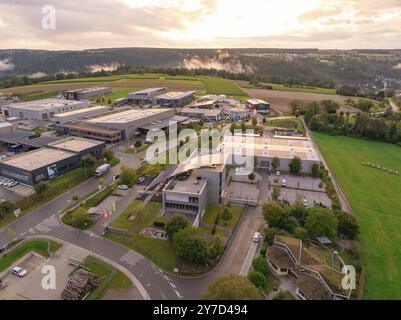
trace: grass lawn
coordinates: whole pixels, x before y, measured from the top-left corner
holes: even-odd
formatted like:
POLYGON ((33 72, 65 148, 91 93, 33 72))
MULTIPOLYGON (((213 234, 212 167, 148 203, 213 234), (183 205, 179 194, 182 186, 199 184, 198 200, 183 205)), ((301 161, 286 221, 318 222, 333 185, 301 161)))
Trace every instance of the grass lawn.
MULTIPOLYGON (((229 236, 229 232, 224 230, 219 230, 221 229, 216 228, 215 236, 217 236, 221 238, 219 239, 226 238, 229 236)), ((201 234, 212 234, 212 228, 210 227, 199 227, 198 229, 201 234)))
POLYGON ((277 84, 270 84, 273 88, 273 90, 284 91, 297 92, 310 93, 327 94, 331 94, 335 95, 336 93, 336 89, 324 88, 317 87, 301 86, 288 86, 277 84))
POLYGON ((107 290, 112 289, 119 291, 123 291, 129 289, 132 285, 131 280, 123 273, 119 270, 101 260, 98 259, 92 256, 88 256, 84 262, 84 266, 91 272, 99 276, 100 278, 100 282, 99 287, 94 290, 87 298, 87 300, 95 300, 100 299, 106 294, 107 290))
MULTIPOLYGON (((33 251, 45 257, 48 257, 48 246, 49 240, 32 240, 25 243, 21 245, 17 245, 17 247, 6 255, 0 258, 0 273, 6 269, 11 266, 14 262, 18 260, 31 251, 33 251)), ((62 246, 58 242, 50 241, 51 252, 55 252, 62 246)))
POLYGON ((266 278, 266 287, 264 291, 267 293, 271 292, 274 289, 278 286, 278 281, 276 277, 269 271, 266 278))
MULTIPOLYGON (((232 216, 230 220, 229 221, 225 221, 220 217, 218 224, 218 226, 234 228, 237 224, 242 213, 243 209, 243 208, 235 206, 226 206, 229 210, 232 216)), ((203 217, 203 222, 206 224, 214 225, 218 213, 222 213, 225 207, 211 206, 210 206, 206 212, 203 217)))
POLYGON ((52 91, 50 92, 40 92, 29 94, 24 95, 22 96, 22 100, 25 101, 38 100, 43 99, 57 97, 55 96, 59 95, 59 91, 52 91))
MULTIPOLYGON (((34 194, 15 203, 16 208, 20 208, 22 212, 20 217, 25 214, 41 206, 59 196, 69 190, 77 186, 85 181, 86 177, 85 170, 82 168, 78 168, 64 175, 53 180, 47 181, 49 188, 42 194, 34 194)), ((0 227, 4 226, 18 219, 12 214, 6 216, 0 220, 0 227)))
POLYGON ((275 119, 269 120, 266 123, 266 124, 273 127, 279 127, 289 129, 293 129, 298 131, 299 132, 305 132, 304 127, 301 120, 296 118, 292 118, 294 119, 281 119, 273 120, 275 119))
POLYGON ((401 176, 394 175, 371 167, 361 165, 361 161, 374 163, 390 169, 401 171, 401 148, 395 145, 352 138, 314 133, 319 146, 347 197, 360 225, 360 238, 363 248, 363 259, 367 269, 367 277, 365 285, 363 299, 401 299, 401 273, 399 267, 401 263, 401 249, 400 245, 401 237, 401 203, 400 199, 401 181, 401 176))
POLYGON ((141 209, 142 201, 135 201, 130 204, 118 218, 113 222, 112 227, 129 230, 132 234, 130 236, 108 233, 106 238, 122 244, 140 253, 152 261, 156 264, 169 272, 173 272, 174 268, 176 265, 176 260, 173 247, 169 241, 140 236, 139 233, 143 228, 150 227, 154 228, 153 223, 162 206, 160 203, 151 202, 141 209), (128 220, 129 215, 134 212, 137 214, 134 220, 128 220))

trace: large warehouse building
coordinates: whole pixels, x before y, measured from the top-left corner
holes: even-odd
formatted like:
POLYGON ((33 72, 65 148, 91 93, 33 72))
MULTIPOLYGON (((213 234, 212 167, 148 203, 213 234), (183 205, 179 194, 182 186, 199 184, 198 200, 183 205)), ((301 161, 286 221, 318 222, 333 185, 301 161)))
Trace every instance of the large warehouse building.
POLYGON ((101 157, 105 144, 101 142, 74 137, 52 143, 46 147, 33 151, 21 154, 4 161, 0 162, 0 174, 5 177, 14 179, 19 182, 30 185, 34 185, 41 181, 51 179, 64 174, 80 166, 82 158, 87 155, 91 155, 97 158, 101 157))
POLYGON ((91 117, 81 121, 65 123, 63 126, 68 133, 93 139, 104 141, 110 143, 115 143, 134 137, 139 131, 144 133, 149 130, 149 124, 154 128, 163 129, 168 126, 170 121, 178 122, 174 115, 174 110, 170 109, 136 109, 126 108, 123 109, 111 111, 107 113, 91 117))
POLYGON ((96 96, 104 96, 104 95, 112 93, 112 88, 108 87, 94 87, 92 88, 88 88, 73 90, 65 91, 63 96, 67 99, 72 100, 88 100, 96 96))
POLYGON ((263 100, 257 99, 250 99, 245 102, 246 107, 260 114, 265 115, 269 113, 271 108, 271 104, 263 100))
POLYGON ((53 120, 57 123, 64 123, 69 121, 80 120, 90 116, 92 116, 103 113, 107 112, 110 108, 106 106, 93 106, 91 107, 85 108, 58 114, 57 114, 53 116, 53 120))
POLYGON ((85 108, 89 105, 87 101, 77 101, 61 99, 55 99, 47 99, 32 101, 17 103, 9 104, 6 109, 3 109, 3 112, 6 117, 16 117, 21 119, 32 120, 42 120, 47 121, 51 119, 54 115, 67 112, 85 108))
POLYGON ((195 100, 195 95, 196 91, 188 91, 184 92, 168 92, 164 94, 155 97, 153 102, 159 105, 164 107, 179 108, 183 107, 188 104, 194 100, 195 100))
POLYGON ((154 102, 153 99, 154 97, 158 96, 167 92, 167 88, 163 87, 159 87, 157 88, 149 88, 134 92, 128 94, 128 102, 135 104, 142 104, 140 105, 146 104, 150 104, 154 102))
POLYGON ((321 162, 317 151, 311 141, 307 139, 303 140, 291 139, 291 137, 278 139, 272 138, 257 137, 235 136, 227 135, 224 140, 221 146, 221 150, 226 158, 225 162, 229 164, 235 164, 234 156, 240 156, 255 155, 256 159, 256 167, 258 168, 270 170, 273 158, 277 158, 281 161, 277 170, 288 171, 289 169, 289 164, 294 157, 300 158, 302 162, 302 172, 308 173, 312 173, 312 165, 315 163, 320 165, 321 162))

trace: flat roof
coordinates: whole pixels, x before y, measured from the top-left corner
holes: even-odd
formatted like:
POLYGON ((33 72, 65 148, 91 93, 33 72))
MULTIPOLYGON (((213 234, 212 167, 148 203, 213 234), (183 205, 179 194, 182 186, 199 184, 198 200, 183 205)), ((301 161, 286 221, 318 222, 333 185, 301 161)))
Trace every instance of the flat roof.
POLYGON ((180 116, 176 115, 172 117, 164 120, 160 120, 153 122, 155 123, 150 123, 146 125, 140 127, 138 128, 146 130, 159 129, 163 129, 168 127, 172 124, 177 123, 181 123, 189 119, 187 118, 189 117, 180 116))
POLYGON ((35 134, 34 132, 16 131, 18 132, 4 134, 0 134, 0 141, 4 143, 15 144, 20 142, 18 141, 25 139, 25 138, 35 136, 35 134))
POLYGON ((156 87, 154 88, 148 88, 144 89, 129 93, 131 95, 137 95, 148 94, 162 90, 167 90, 167 88, 165 87, 156 87))
POLYGON ((178 180, 176 176, 166 187, 165 190, 170 191, 189 193, 196 194, 200 194, 200 193, 206 184, 207 183, 207 179, 206 178, 202 178, 198 179, 198 176, 196 171, 192 171, 189 177, 185 180, 178 180))
POLYGON ((245 102, 253 104, 271 104, 263 100, 259 99, 249 99, 245 102))
POLYGON ((62 160, 69 158, 76 154, 71 152, 50 148, 43 148, 37 150, 19 155, 8 159, 2 162, 4 164, 19 168, 20 169, 30 171, 51 165, 62 160))
POLYGON ((50 147, 58 148, 64 150, 75 152, 79 152, 104 144, 103 142, 81 138, 75 137, 65 139, 61 140, 54 143, 49 144, 50 147))
POLYGON ((62 113, 56 114, 55 117, 64 117, 69 116, 76 115, 92 111, 101 110, 107 110, 110 108, 106 106, 94 106, 86 108, 70 111, 62 113))
POLYGON ((148 117, 165 112, 170 112, 171 109, 164 108, 164 109, 161 108, 157 109, 127 109, 120 112, 115 112, 103 115, 94 116, 87 120, 84 120, 90 123, 98 123, 96 124, 103 123, 127 123, 148 117))
POLYGON ((64 126, 71 129, 81 130, 106 133, 107 134, 113 134, 121 131, 118 129, 112 129, 108 128, 84 121, 76 121, 72 122, 68 122, 62 125, 64 126))
POLYGON ((108 90, 112 88, 110 87, 91 87, 89 88, 84 88, 72 90, 68 90, 64 92, 68 93, 72 93, 76 92, 83 93, 89 93, 95 91, 104 90, 108 90))
POLYGON ((194 114, 203 114, 207 116, 217 116, 223 112, 219 109, 206 109, 188 108, 183 108, 181 112, 181 113, 194 114))
POLYGON ((156 97, 156 99, 160 99, 177 100, 182 99, 188 96, 192 95, 197 92, 195 91, 187 91, 183 92, 168 92, 163 94, 156 97))
POLYGON ((73 100, 60 99, 54 98, 48 98, 50 99, 46 99, 31 101, 23 102, 10 104, 8 107, 13 108, 17 108, 31 110, 39 110, 56 108, 61 107, 75 105, 79 104, 78 105, 82 104, 82 102, 73 100))
POLYGON ((294 157, 298 157, 302 160, 311 160, 320 161, 319 155, 313 144, 310 140, 299 140, 279 138, 281 139, 236 135, 234 136, 226 135, 221 146, 226 154, 231 154, 254 155, 260 157, 274 157, 286 159, 293 159, 294 157))
POLYGON ((0 128, 4 128, 12 126, 16 125, 11 123, 5 122, 0 122, 0 128))

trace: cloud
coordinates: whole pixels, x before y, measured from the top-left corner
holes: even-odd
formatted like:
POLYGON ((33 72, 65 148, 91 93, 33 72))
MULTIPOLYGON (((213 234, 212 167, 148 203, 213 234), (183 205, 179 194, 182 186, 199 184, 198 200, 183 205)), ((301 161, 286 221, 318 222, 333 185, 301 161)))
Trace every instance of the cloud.
POLYGON ((0 72, 9 71, 13 70, 14 68, 14 64, 9 61, 11 60, 7 59, 2 59, 4 60, 0 60, 0 72))
POLYGON ((44 0, 0 0, 0 48, 67 49, 77 49, 107 47, 209 47, 217 48, 228 47, 306 47, 333 48, 369 48, 373 47, 388 48, 401 47, 401 0, 282 0, 278 2, 251 0, 244 2, 224 0, 92 0, 80 1, 44 0), (43 5, 53 5, 56 10, 56 30, 46 30, 41 27, 42 14, 41 9, 43 5))

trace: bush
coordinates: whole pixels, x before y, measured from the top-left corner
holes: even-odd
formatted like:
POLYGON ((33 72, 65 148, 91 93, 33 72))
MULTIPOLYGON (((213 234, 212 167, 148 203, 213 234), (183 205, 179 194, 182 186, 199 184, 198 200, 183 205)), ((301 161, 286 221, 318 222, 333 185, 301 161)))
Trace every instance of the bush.
POLYGON ((139 140, 137 140, 134 145, 137 149, 138 148, 142 146, 142 142, 139 140))
POLYGON ((289 166, 289 168, 290 172, 294 174, 298 174, 302 169, 302 161, 299 157, 295 157, 290 161, 289 166))
POLYGON ((120 183, 129 186, 127 187, 131 187, 135 182, 136 178, 135 170, 129 167, 123 166, 121 167, 120 176, 120 183))
POLYGON ((89 227, 92 223, 92 221, 86 209, 82 207, 80 207, 71 213, 71 225, 76 228, 83 229, 85 229, 89 227))
POLYGON ((307 238, 307 234, 308 234, 307 230, 301 227, 297 227, 296 229, 295 227, 294 234, 295 238, 299 239, 303 241, 307 238))
POLYGON ((265 276, 261 273, 257 271, 254 271, 249 274, 249 279, 256 287, 260 289, 264 289, 266 286, 266 280, 265 276))
POLYGON ((174 235, 174 234, 184 229, 188 226, 188 222, 186 218, 183 215, 179 214, 175 214, 166 224, 166 232, 171 241, 174 235))
POLYGON ((79 196, 76 194, 75 193, 72 197, 73 202, 74 201, 78 201, 79 200, 79 196))
POLYGON ((338 224, 338 220, 334 213, 330 209, 318 208, 317 207, 308 210, 308 215, 305 220, 305 226, 309 234, 313 237, 326 236, 332 239, 337 239, 338 224))
POLYGON ((164 229, 166 224, 164 223, 166 222, 155 220, 153 223, 154 226, 157 227, 162 228, 164 229))
POLYGON ((111 161, 114 157, 114 152, 111 150, 107 150, 103 152, 103 157, 107 159, 107 161, 111 161))
POLYGON ((208 257, 210 261, 212 261, 218 258, 224 251, 224 245, 220 238, 218 237, 217 237, 214 242, 212 246, 209 248, 208 253, 208 257))
POLYGON ((275 227, 281 229, 283 228, 287 219, 287 214, 283 207, 279 204, 275 202, 271 202, 266 204, 263 206, 263 214, 265 219, 269 226, 270 227, 275 227))
POLYGON ((320 175, 320 166, 318 164, 314 163, 311 168, 312 174, 312 175, 314 178, 318 178, 320 175))
POLYGON ((37 194, 43 194, 47 189, 48 191, 48 184, 45 182, 39 182, 39 183, 35 185, 34 189, 37 194))
POLYGON ((222 213, 221 216, 221 218, 225 221, 229 221, 232 217, 232 215, 229 209, 227 208, 225 208, 222 213))
POLYGON ((265 257, 264 256, 266 255, 267 249, 267 245, 264 243, 261 247, 260 252, 261 256, 265 257))
POLYGON ((265 235, 264 242, 269 246, 273 244, 275 235, 278 234, 279 230, 276 228, 266 228, 265 233, 265 235))
POLYGON ((255 181, 255 175, 252 171, 252 173, 248 175, 249 180, 253 181, 254 179, 255 181))
POLYGON ((15 206, 12 202, 5 200, 0 202, 0 218, 3 218, 5 215, 10 214, 15 210, 15 206))
POLYGON ((339 234, 348 239, 352 240, 357 238, 359 233, 359 228, 358 224, 354 215, 345 212, 341 212, 337 214, 338 222, 338 230, 339 234))
POLYGON ((269 271, 269 266, 265 258, 261 256, 257 257, 259 258, 254 259, 252 264, 254 271, 260 272, 262 275, 267 276, 267 275, 269 271))

